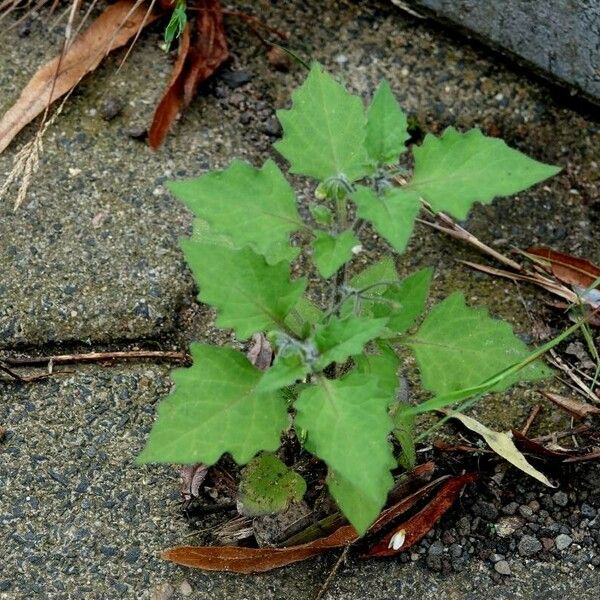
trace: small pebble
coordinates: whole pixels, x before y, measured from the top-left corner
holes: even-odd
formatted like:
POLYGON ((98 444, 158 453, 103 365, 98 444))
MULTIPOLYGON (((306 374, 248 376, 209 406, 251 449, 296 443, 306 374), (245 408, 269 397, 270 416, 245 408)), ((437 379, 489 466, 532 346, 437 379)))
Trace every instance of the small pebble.
POLYGON ((581 505, 581 515, 586 518, 591 519, 595 518, 597 514, 597 510, 593 507, 590 505, 586 503, 585 503, 581 505))
POLYGON ((508 576, 512 574, 511 573, 510 567, 507 561, 505 560, 500 560, 494 564, 494 570, 499 574, 504 576, 508 576))
POLYGON ((521 528, 524 523, 521 517, 514 516, 507 517, 503 517, 499 519, 496 525, 496 532, 498 536, 503 537, 507 537, 513 534, 516 530, 521 528))
POLYGON ((138 547, 132 547, 132 548, 128 550, 124 557, 126 562, 131 563, 136 563, 139 558, 141 554, 141 549, 138 547))
POLYGON ((172 585, 167 582, 158 585, 153 591, 150 597, 150 600, 169 600, 173 595, 175 591, 172 585))
POLYGON ((278 120, 274 117, 272 117, 266 121, 266 122, 262 127, 262 131, 266 134, 272 137, 276 137, 280 136, 282 131, 281 126, 278 120))
POLYGON ((544 551, 549 551, 554 548, 554 540, 550 538, 545 537, 540 540, 542 544, 544 551))
POLYGON ((179 587, 179 592, 182 596, 187 597, 191 595, 193 591, 191 586, 187 580, 183 580, 179 587))
POLYGON ((121 99, 113 97, 107 97, 102 104, 99 111, 102 118, 107 121, 110 121, 116 117, 122 110, 124 105, 121 99))
POLYGON ((542 545, 540 541, 536 538, 532 536, 528 535, 524 535, 521 539, 518 545, 518 549, 519 553, 523 556, 530 556, 534 555, 542 549, 542 545))
POLYGON ((565 549, 569 546, 570 546, 573 541, 573 540, 569 535, 563 534, 559 534, 555 539, 556 548, 560 551, 565 549))
POLYGON ((21 23, 17 30, 17 34, 19 38, 24 38, 29 36, 31 32, 32 21, 29 19, 27 19, 21 23))
POLYGON ((147 127, 140 125, 134 125, 125 130, 126 135, 132 139, 141 140, 145 139, 147 135, 147 127))
POLYGON ((429 555, 438 556, 442 555, 444 551, 444 547, 442 543, 440 541, 436 541, 429 547, 428 552, 429 555))
POLYGON ((519 507, 518 503, 516 502, 512 502, 507 505, 503 507, 502 508, 502 512, 507 515, 514 515, 518 509, 519 507))
POLYGON ((568 497, 566 493, 562 491, 560 491, 555 493, 552 497, 553 501, 559 506, 564 507, 568 504, 568 497))
POLYGON ((288 71, 290 66, 290 59, 287 53, 279 47, 273 46, 267 53, 267 60, 276 70, 283 71, 288 71))
POLYGON ((519 508, 519 512, 524 518, 528 519, 532 517, 533 513, 532 509, 528 506, 520 506, 519 508))
POLYGON ((236 71, 224 71, 220 74, 220 78, 232 89, 235 89, 249 82, 253 78, 253 74, 247 71, 240 70, 236 71))

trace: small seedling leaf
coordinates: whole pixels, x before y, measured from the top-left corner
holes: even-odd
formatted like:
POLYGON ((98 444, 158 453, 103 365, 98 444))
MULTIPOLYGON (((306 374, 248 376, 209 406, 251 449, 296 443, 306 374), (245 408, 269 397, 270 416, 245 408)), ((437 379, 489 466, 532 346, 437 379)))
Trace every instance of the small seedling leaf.
POLYGON ((262 392, 273 391, 283 387, 291 385, 298 380, 303 378, 310 370, 299 351, 291 351, 278 355, 273 365, 265 373, 261 379, 257 387, 257 392, 262 392))
POLYGON ((353 315, 342 319, 334 317, 324 324, 317 324, 315 331, 314 340, 320 355, 316 367, 322 369, 332 362, 342 363, 348 358, 362 353, 365 344, 378 336, 386 325, 387 319, 373 319, 357 317, 353 315))
POLYGON ((250 461, 243 470, 239 487, 238 508, 241 514, 248 516, 256 516, 282 512, 292 503, 300 501, 306 492, 306 483, 300 475, 288 467, 278 458, 274 454, 266 452, 261 454, 250 461))
POLYGON ((398 252, 403 253, 414 228, 415 220, 420 209, 419 194, 413 191, 408 191, 401 188, 391 188, 378 196, 372 189, 363 186, 358 186, 357 190, 351 195, 358 208, 358 215, 371 223, 379 234, 398 252))
POLYGON ((331 235, 325 232, 317 231, 313 243, 313 255, 315 264, 321 275, 325 278, 331 277, 344 264, 352 258, 353 254, 352 250, 361 243, 351 230, 347 230, 338 235, 331 235))

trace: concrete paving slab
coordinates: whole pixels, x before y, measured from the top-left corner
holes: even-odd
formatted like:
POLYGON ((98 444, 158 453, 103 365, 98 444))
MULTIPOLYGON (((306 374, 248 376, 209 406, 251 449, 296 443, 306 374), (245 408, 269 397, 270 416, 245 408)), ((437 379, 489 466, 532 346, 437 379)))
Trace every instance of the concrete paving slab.
MULTIPOLYGON (((162 186, 166 178, 193 175, 224 166, 236 156, 258 163, 275 154, 270 145, 276 134, 272 111, 286 104, 303 71, 296 66, 287 74, 274 71, 265 60, 263 49, 246 27, 230 18, 227 23, 234 56, 230 68, 250 72, 251 80, 235 90, 217 77, 184 113, 164 147, 156 153, 126 135, 129 127, 147 123, 169 75, 172 59, 159 50, 160 26, 144 34, 122 71, 115 73, 119 57, 109 59, 99 71, 87 77, 47 135, 39 171, 24 206, 13 213, 11 197, 0 202, 0 347, 70 341, 100 342, 160 336, 174 328, 179 309, 193 301, 192 283, 184 268, 177 241, 188 229, 190 217, 162 186), (124 103, 123 111, 109 122, 100 117, 103 102, 114 98, 124 103)), ((505 248, 540 243, 561 247, 596 260, 600 258, 598 238, 592 234, 599 221, 597 123, 569 108, 521 71, 513 72, 493 59, 411 18, 387 2, 329 3, 289 2, 284 9, 268 1, 247 6, 273 26, 292 32, 289 44, 303 56, 318 59, 356 91, 368 97, 381 77, 387 77, 405 110, 427 130, 438 131, 452 123, 460 128, 477 126, 541 160, 561 164, 563 172, 547 184, 520 195, 519 201, 508 200, 475 210, 469 224, 474 233, 505 248)), ((7 108, 39 64, 57 51, 60 33, 48 34, 46 22, 36 20, 28 37, 18 38, 15 28, 0 39, 0 111, 7 108)), ((473 275, 465 276, 448 257, 447 243, 418 230, 406 265, 435 264, 451 289, 469 286, 473 275)), ((0 174, 9 173, 13 155, 34 132, 34 123, 0 157, 0 174)), ((502 286, 490 294, 493 309, 502 311, 508 295, 502 286)))
MULTIPOLYGON (((195 571, 158 560, 160 549, 181 543, 195 544, 181 511, 177 470, 168 466, 137 466, 133 463, 153 422, 156 400, 170 389, 165 366, 135 365, 124 367, 81 367, 76 372, 26 386, 0 382, 0 424, 8 431, 0 449, 0 599, 112 600, 117 598, 191 600, 311 600, 337 558, 332 554, 263 575, 243 576, 195 571)), ((325 598, 345 600, 447 597, 452 599, 546 598, 560 600, 568 594, 583 600, 596 598, 600 574, 589 561, 589 549, 570 549, 563 561, 544 562, 517 557, 509 558, 512 574, 500 583, 494 582, 491 562, 474 559, 466 563, 464 570, 442 576, 417 565, 396 559, 364 562, 353 559, 342 569, 325 598)))

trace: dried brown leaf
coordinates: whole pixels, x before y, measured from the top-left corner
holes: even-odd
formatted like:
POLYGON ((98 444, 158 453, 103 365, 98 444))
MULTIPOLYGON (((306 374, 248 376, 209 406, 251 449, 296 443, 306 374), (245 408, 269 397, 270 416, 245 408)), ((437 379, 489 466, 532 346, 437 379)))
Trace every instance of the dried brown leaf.
POLYGON ((205 479, 208 472, 208 466, 201 463, 200 464, 188 465, 183 465, 180 472, 182 484, 181 489, 181 494, 186 501, 199 497, 200 487, 205 479))
POLYGON ((549 487, 556 487, 545 475, 532 466, 518 449, 511 438, 507 433, 499 432, 490 429, 475 419, 461 413, 455 412, 447 411, 448 416, 458 420, 470 430, 482 436, 491 449, 506 460, 522 471, 549 487))
POLYGON ((600 408, 584 402, 549 392, 542 392, 543 396, 575 418, 581 420, 593 415, 600 415, 600 408))
POLYGON ((52 103, 75 87, 86 74, 95 70, 107 53, 125 45, 138 31, 141 26, 147 26, 158 18, 159 14, 147 14, 146 8, 141 5, 132 10, 136 3, 132 0, 120 0, 106 8, 104 12, 94 21, 86 31, 78 35, 62 57, 57 56, 38 70, 23 90, 18 100, 5 114, 0 122, 0 153, 7 147, 20 130, 46 109, 52 103), (60 72, 56 72, 60 61, 60 72))
MULTIPOLYGON (((357 533, 351 525, 345 525, 325 537, 301 545, 283 548, 253 548, 229 546, 211 546, 201 547, 183 546, 168 549, 162 554, 162 558, 182 565, 207 570, 243 573, 255 573, 267 571, 309 558, 330 549, 346 546, 359 539, 357 533)), ((374 532, 380 529, 401 514, 408 510, 447 477, 442 477, 422 487, 416 492, 384 511, 371 527, 369 531, 374 532)))
POLYGON ((272 362, 274 353, 271 345, 263 333, 253 334, 250 348, 248 350, 246 355, 249 361, 257 368, 261 370, 265 370, 270 367, 272 362))
POLYGON ((409 548, 421 540, 434 526, 455 502, 459 494, 464 487, 478 478, 477 474, 466 474, 451 479, 446 482, 427 505, 412 517, 388 533, 366 553, 364 557, 375 557, 392 556, 409 548))
POLYGON ((542 247, 531 247, 527 249, 527 254, 541 264, 558 279, 564 283, 586 289, 592 286, 596 280, 600 279, 600 267, 587 260, 567 254, 561 253, 550 248, 542 247))
POLYGON ((171 79, 156 109, 148 134, 150 148, 156 149, 161 145, 178 113, 190 103, 200 84, 213 74, 229 55, 224 29, 222 9, 219 0, 198 0, 196 7, 197 13, 193 32, 187 24, 181 40, 179 54, 171 79))

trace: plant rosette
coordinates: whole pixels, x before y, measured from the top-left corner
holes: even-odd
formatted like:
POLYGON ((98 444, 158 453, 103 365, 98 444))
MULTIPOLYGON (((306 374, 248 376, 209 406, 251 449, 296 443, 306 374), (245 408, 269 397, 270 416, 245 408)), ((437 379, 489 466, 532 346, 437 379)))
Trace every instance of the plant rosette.
POLYGON ((440 136, 428 134, 421 145, 412 147, 414 169, 409 175, 398 165, 409 138, 406 118, 385 81, 380 84, 367 108, 315 62, 303 84, 293 93, 291 109, 278 111, 284 137, 274 146, 289 163, 289 172, 315 181, 315 196, 309 207, 310 219, 301 217, 296 196, 279 167, 270 159, 260 169, 236 160, 227 169, 188 180, 170 182, 170 189, 195 215, 193 237, 182 242, 183 252, 199 289, 199 300, 216 308, 217 326, 232 329, 240 342, 265 331, 276 352, 273 365, 265 371, 258 369, 238 349, 195 343, 191 346, 193 366, 173 371, 174 390, 159 406, 157 419, 138 461, 212 465, 227 453, 240 465, 250 464, 242 471, 241 498, 247 510, 256 514, 280 510, 303 497, 306 487, 299 474, 272 454, 277 452, 284 432, 293 431, 304 449, 327 464, 327 489, 360 536, 379 515, 394 481, 391 471, 401 465, 407 469, 415 463, 413 424, 417 413, 443 407, 491 391, 501 391, 517 382, 537 380, 552 374, 504 322, 491 318, 485 309, 468 307, 459 291, 425 311, 433 270, 425 268, 401 280, 395 269, 392 253, 404 253, 423 200, 436 210, 463 220, 475 202, 489 203, 496 197, 513 195, 557 173, 559 168, 543 164, 474 129, 463 133, 449 126, 440 136), (291 278, 292 266, 302 249, 291 245, 290 236, 299 231, 311 237, 304 249, 331 294, 328 306, 317 306, 308 298, 306 278, 291 278), (434 396, 420 406, 405 403, 399 390, 402 346, 413 353, 424 388, 434 396), (389 246, 390 254, 350 279, 347 267, 361 249, 361 235, 365 221, 389 246))

